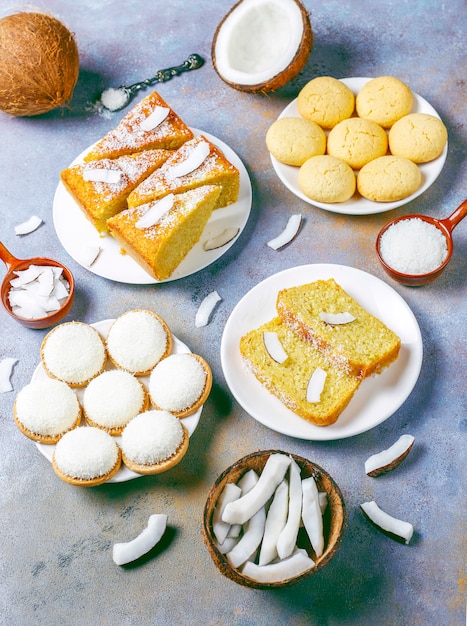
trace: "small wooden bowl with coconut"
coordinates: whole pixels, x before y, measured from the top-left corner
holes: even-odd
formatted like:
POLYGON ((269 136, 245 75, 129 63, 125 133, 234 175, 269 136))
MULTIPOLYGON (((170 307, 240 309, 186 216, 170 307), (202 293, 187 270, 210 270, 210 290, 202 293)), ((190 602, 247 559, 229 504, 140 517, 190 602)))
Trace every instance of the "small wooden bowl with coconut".
POLYGON ((347 525, 347 515, 342 493, 332 477, 321 467, 302 457, 278 450, 256 451, 242 458, 222 472, 209 492, 204 509, 202 531, 204 540, 214 563, 222 574, 242 586, 259 589, 286 587, 298 583, 323 569, 335 555, 341 544, 347 525))

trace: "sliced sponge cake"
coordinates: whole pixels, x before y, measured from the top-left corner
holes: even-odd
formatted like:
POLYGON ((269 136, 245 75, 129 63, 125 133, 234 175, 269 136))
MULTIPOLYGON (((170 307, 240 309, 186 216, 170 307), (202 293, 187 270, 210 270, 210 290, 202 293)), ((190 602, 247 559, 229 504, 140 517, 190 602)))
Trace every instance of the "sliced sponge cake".
POLYGON ((237 201, 239 192, 240 178, 238 169, 228 161, 219 149, 202 134, 187 142, 172 154, 158 171, 153 173, 136 188, 130 195, 128 199, 128 206, 133 207, 159 199, 170 193, 179 193, 205 185, 219 185, 221 189, 215 208, 219 208, 237 201))
POLYGON ((379 372, 395 360, 399 353, 401 342, 399 337, 382 322, 367 311, 357 302, 333 279, 329 279, 283 289, 278 294, 276 306, 280 319, 303 339, 311 343, 331 361, 351 374, 363 378, 379 372))
POLYGON ((171 194, 158 201, 150 202, 135 208, 129 208, 108 220, 107 225, 110 232, 125 250, 147 271, 158 280, 163 280, 169 277, 199 239, 205 226, 218 202, 221 188, 215 185, 207 185, 179 194, 171 194))

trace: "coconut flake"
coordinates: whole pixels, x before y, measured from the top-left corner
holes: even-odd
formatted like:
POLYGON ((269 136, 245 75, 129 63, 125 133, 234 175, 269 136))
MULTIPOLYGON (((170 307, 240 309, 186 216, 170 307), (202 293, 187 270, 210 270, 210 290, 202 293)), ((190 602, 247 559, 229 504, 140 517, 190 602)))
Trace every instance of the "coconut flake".
POLYGON ((18 362, 18 359, 10 357, 6 357, 0 361, 0 393, 4 393, 14 390, 10 380, 14 365, 18 362))
POLYGON ((239 228, 233 227, 229 227, 214 235, 203 243, 203 249, 207 251, 219 248, 225 245, 231 241, 236 237, 240 230, 239 228))
POLYGON ((11 289, 7 295, 14 314, 24 319, 38 319, 46 316, 50 313, 58 310, 69 295, 69 285, 62 273, 62 269, 54 266, 40 266, 32 265, 25 270, 15 272, 17 277, 10 281, 11 289))
POLYGON ((42 223, 42 219, 35 215, 32 215, 28 220, 20 224, 15 226, 15 235, 23 235, 28 234, 32 232, 38 228, 42 223))
POLYGON ((410 451, 414 442, 414 436, 407 434, 401 436, 392 446, 380 452, 369 457, 365 462, 365 471, 368 476, 375 477, 394 469, 403 461, 410 451))
POLYGON ((98 257, 102 249, 100 246, 85 246, 79 250, 79 261, 83 266, 87 267, 91 267, 98 257))
POLYGON ((300 228, 302 217, 300 214, 295 214, 290 217, 285 228, 281 234, 275 238, 267 242, 268 246, 275 250, 281 248, 292 241, 297 234, 300 228))
POLYGON ((113 560, 118 565, 124 565, 134 561, 150 551, 161 539, 166 529, 167 523, 167 515, 163 514, 152 514, 149 518, 147 527, 135 538, 131 541, 126 543, 117 543, 113 545, 113 560))
POLYGON ((320 312, 319 316, 322 321, 328 324, 333 325, 341 325, 349 323, 356 319, 351 313, 347 312, 332 314, 333 313, 320 312))
POLYGON ((149 228, 156 224, 161 218, 165 214, 173 207, 175 198, 174 194, 169 194, 154 203, 148 211, 136 222, 135 227, 141 229, 149 228))
POLYGON ((281 364, 288 358, 288 355, 284 349, 276 332, 272 331, 264 331, 263 334, 263 341, 266 349, 271 358, 278 363, 281 364))
POLYGON ((383 531, 392 537, 403 541, 408 544, 413 535, 414 530, 412 524, 401 520, 391 516, 381 509, 374 500, 360 504, 360 506, 363 511, 370 521, 383 531))
POLYGON ((222 300, 222 299, 216 290, 210 293, 204 298, 199 307, 196 314, 195 319, 195 327, 201 327, 206 326, 209 322, 210 317, 217 303, 222 300))
POLYGON ((204 161, 210 153, 210 145, 205 141, 200 141, 185 160, 173 166, 169 169, 167 174, 172 178, 178 178, 186 175, 197 169, 204 161))
POLYGON ((327 376, 327 372, 318 366, 314 371, 308 383, 306 395, 306 400, 311 403, 320 401, 321 395, 324 388, 325 381, 327 376))
POLYGON ((83 170, 83 178, 85 181, 96 182, 102 182, 110 184, 114 184, 119 183, 121 177, 122 171, 113 169, 99 168, 88 167, 83 170))
POLYGON ((145 131, 149 131, 153 129, 163 122, 169 114, 170 110, 169 108, 160 106, 156 106, 154 110, 148 117, 144 119, 140 125, 140 129, 145 131))

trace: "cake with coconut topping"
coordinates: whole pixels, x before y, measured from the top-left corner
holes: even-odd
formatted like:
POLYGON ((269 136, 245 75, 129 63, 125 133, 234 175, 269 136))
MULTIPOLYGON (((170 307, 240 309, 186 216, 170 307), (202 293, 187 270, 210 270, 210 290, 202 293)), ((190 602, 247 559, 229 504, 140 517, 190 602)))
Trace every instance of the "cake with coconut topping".
POLYGON ((149 381, 149 389, 150 399, 154 408, 168 411, 179 417, 185 417, 194 413, 204 404, 210 392, 212 385, 212 375, 210 367, 204 359, 198 355, 187 353, 171 355, 159 363, 151 373, 149 381))
POLYGON ((107 360, 107 355, 104 342, 98 331, 92 326, 82 322, 68 322, 55 327, 43 338, 40 355, 42 364, 47 374, 52 377, 63 381, 74 387, 81 387, 85 385, 103 371, 107 360))
POLYGON ((135 375, 148 375, 158 362, 170 354, 173 342, 171 332, 165 321, 151 310, 135 309, 126 312, 117 318, 112 324, 109 329, 106 342, 109 358, 116 367, 127 371, 135 375))
POLYGON ((61 479, 70 484, 84 486, 95 486, 107 481, 118 472, 121 465, 121 450, 111 435, 103 430, 93 427, 83 426, 68 432, 57 443, 52 459, 52 465, 55 472, 61 479))
POLYGON ((81 408, 75 393, 66 383, 52 378, 34 380, 20 390, 15 400, 13 410, 15 422, 21 432, 31 439, 44 444, 54 444, 68 431, 78 426, 81 420, 81 408))
POLYGON ((150 410, 140 414, 130 421, 123 431, 121 441, 122 455, 123 461, 128 468, 138 473, 145 474, 151 474, 160 473, 169 469, 179 463, 187 451, 189 442, 188 432, 179 419, 167 411, 159 410, 150 410))
POLYGON ((88 424, 105 430, 115 436, 120 434, 128 422, 138 414, 148 408, 148 396, 144 386, 134 375, 122 370, 110 370, 102 373, 90 382, 84 391, 82 403, 85 417, 88 424))

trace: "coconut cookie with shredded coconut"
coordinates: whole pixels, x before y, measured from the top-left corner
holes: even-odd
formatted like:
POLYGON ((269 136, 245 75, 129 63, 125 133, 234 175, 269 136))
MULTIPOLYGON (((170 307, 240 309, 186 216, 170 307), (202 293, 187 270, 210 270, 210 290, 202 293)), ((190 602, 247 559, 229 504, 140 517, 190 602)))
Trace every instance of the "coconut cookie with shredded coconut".
POLYGON ((186 353, 184 354, 173 354, 160 362, 151 373, 149 381, 149 393, 151 402, 154 408, 168 411, 179 417, 185 417, 194 413, 204 404, 210 392, 212 385, 212 373, 209 365, 203 358, 196 354, 186 353))
POLYGON ((126 312, 117 318, 110 327, 107 335, 106 344, 109 358, 116 367, 127 371, 138 376, 148 375, 160 360, 168 356, 172 349, 173 340, 169 326, 162 318, 152 311, 143 309, 135 309, 126 312))
POLYGON ((13 409, 14 419, 17 426, 22 433, 31 439, 44 444, 54 444, 68 431, 78 426, 81 420, 81 409, 75 392, 64 382, 50 378, 33 381, 20 390, 15 400, 13 409))
POLYGON ((70 484, 80 486, 94 486, 104 483, 117 473, 121 465, 121 450, 111 435, 103 430, 94 427, 82 426, 66 433, 57 444, 52 459, 52 465, 55 472, 61 479, 70 484))
POLYGON ((104 341, 98 331, 93 327, 83 322, 68 322, 54 327, 43 339, 41 347, 40 356, 43 367, 49 376, 68 383, 72 387, 83 387, 90 381, 103 371, 107 360, 107 356, 104 341))
POLYGON ((122 458, 125 465, 131 470, 141 474, 152 474, 161 473, 173 467, 180 462, 188 449, 189 441, 188 431, 179 419, 167 411, 159 410, 149 410, 138 415, 130 421, 123 431, 121 440, 122 458))
POLYGON ((134 375, 122 370, 112 370, 104 372, 91 381, 85 389, 82 402, 85 417, 88 424, 105 430, 114 436, 120 435, 122 431, 129 421, 141 412, 147 409, 149 403, 148 395, 144 386, 134 375))

